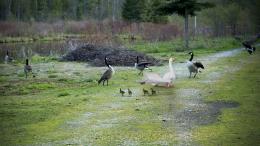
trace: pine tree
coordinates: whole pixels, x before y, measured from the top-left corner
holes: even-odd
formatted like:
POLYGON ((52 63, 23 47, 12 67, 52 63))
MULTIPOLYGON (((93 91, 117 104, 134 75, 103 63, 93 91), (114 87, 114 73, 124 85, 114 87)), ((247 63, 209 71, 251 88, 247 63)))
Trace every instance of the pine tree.
POLYGON ((176 13, 181 16, 185 18, 184 36, 185 38, 185 47, 188 48, 189 48, 189 42, 188 25, 188 20, 189 16, 193 16, 195 15, 197 11, 201 11, 202 9, 209 8, 215 6, 211 3, 205 2, 204 3, 198 2, 195 0, 170 0, 164 5, 160 6, 157 10, 161 15, 171 15, 174 13, 176 13))
POLYGON ((125 0, 124 4, 123 5, 122 12, 122 16, 124 20, 132 22, 141 22, 143 19, 142 15, 144 11, 145 4, 145 0, 125 0))

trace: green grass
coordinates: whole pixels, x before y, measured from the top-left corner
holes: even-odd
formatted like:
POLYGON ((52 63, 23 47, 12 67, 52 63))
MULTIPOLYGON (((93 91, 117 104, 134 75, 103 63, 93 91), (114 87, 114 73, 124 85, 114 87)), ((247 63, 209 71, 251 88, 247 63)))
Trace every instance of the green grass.
POLYGON ((260 72, 260 67, 259 63, 260 59, 260 54, 258 51, 257 54, 251 55, 246 54, 240 55, 236 57, 229 60, 230 65, 236 66, 240 68, 239 71, 230 74, 226 74, 219 80, 215 83, 213 88, 209 86, 205 87, 204 90, 207 91, 211 90, 214 94, 207 93, 205 96, 207 101, 216 101, 220 100, 229 101, 234 101, 240 103, 240 107, 233 109, 227 109, 222 111, 222 115, 218 118, 218 122, 211 125, 205 126, 200 127, 194 130, 193 134, 194 140, 200 144, 207 146, 224 145, 228 146, 233 145, 239 146, 240 145, 258 145, 260 142, 260 110, 259 106, 260 102, 259 99, 260 95, 259 86, 260 80, 259 76, 260 72))
MULTIPOLYGON (((238 101, 242 105, 236 109, 226 109, 220 117, 218 122, 211 125, 199 127, 193 131, 193 140, 203 145, 240 145, 244 144, 254 145, 256 139, 259 134, 259 111, 257 98, 259 94, 257 87, 259 84, 259 64, 259 53, 250 56, 244 52, 237 56, 224 59, 215 63, 211 66, 207 66, 206 70, 195 80, 184 78, 176 81, 175 88, 169 89, 155 88, 160 91, 157 96, 143 96, 142 88, 150 89, 149 85, 140 86, 137 82, 141 77, 137 75, 139 73, 132 68, 116 68, 116 73, 110 81, 108 86, 97 85, 97 81, 106 68, 89 68, 83 63, 71 63, 52 61, 45 62, 44 59, 35 60, 33 67, 38 70, 36 78, 30 77, 27 79, 22 75, 23 71, 22 65, 10 65, 0 64, 1 69, 0 74, 0 130, 1 128, 0 137, 1 145, 64 145, 68 144, 83 145, 89 144, 96 145, 173 145, 179 142, 176 135, 176 126, 173 121, 163 122, 165 115, 170 115, 168 107, 169 104, 176 105, 175 109, 182 108, 181 104, 175 103, 175 100, 179 95, 175 92, 181 89, 194 88, 201 90, 207 99, 212 101, 217 100, 238 101), (226 74, 218 80, 216 84, 199 83, 200 80, 211 79, 207 75, 213 72, 221 72, 226 74), (130 88, 133 92, 133 97, 126 96, 122 97, 119 93, 119 88, 125 89, 130 88), (243 67, 240 71, 235 73, 229 72, 230 68, 236 68, 243 67), (210 90, 215 94, 208 94, 210 90), (251 74, 250 78, 247 74, 251 74), (239 135, 240 139, 236 139, 239 135)), ((194 48, 194 51, 199 53, 201 56, 215 52, 215 50, 194 48)), ((153 67, 153 71, 161 71, 164 67, 153 67)), ((181 61, 188 56, 182 52, 183 56, 177 61, 181 61)), ((229 42, 225 46, 230 46, 237 45, 229 42)), ((164 45, 159 48, 167 48, 169 42, 164 45)), ((227 50, 225 47, 218 50, 227 50)), ((150 53, 156 56, 158 53, 150 53)), ((142 50, 141 46, 138 50, 142 50)), ((163 42, 157 44, 163 44, 163 42)))
POLYGON ((191 40, 190 41, 190 50, 186 50, 183 46, 183 40, 181 39, 176 39, 171 41, 146 43, 142 41, 140 41, 135 44, 128 44, 128 47, 132 48, 138 51, 144 52, 156 57, 164 59, 168 59, 170 56, 174 56, 179 61, 183 61, 187 59, 187 55, 188 51, 194 51, 196 56, 198 57, 210 54, 211 53, 215 53, 221 51, 227 50, 231 48, 241 47, 241 43, 234 39, 229 37, 225 38, 208 38, 198 37, 198 38, 191 40))

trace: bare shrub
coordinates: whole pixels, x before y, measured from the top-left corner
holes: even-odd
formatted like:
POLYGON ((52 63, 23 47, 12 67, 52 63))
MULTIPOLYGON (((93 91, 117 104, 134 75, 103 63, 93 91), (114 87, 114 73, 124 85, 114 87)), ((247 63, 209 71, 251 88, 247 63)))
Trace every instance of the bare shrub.
MULTIPOLYGON (((130 23, 122 21, 113 21, 110 19, 106 19, 102 21, 91 20, 85 21, 59 21, 51 23, 43 22, 17 22, 13 21, 5 22, 0 22, 0 36, 10 36, 14 37, 25 36, 47 36, 55 34, 60 34, 64 33, 71 34, 87 34, 86 40, 91 42, 95 44, 98 43, 108 43, 114 38, 111 38, 119 34, 130 34, 129 36, 135 36, 137 35, 141 37, 146 40, 152 40, 150 41, 159 40, 169 40, 179 35, 180 35, 180 31, 176 24, 164 24, 142 23, 130 23)), ((130 37, 126 39, 132 39, 130 37)))
POLYGON ((143 39, 153 41, 163 41, 170 40, 176 37, 181 35, 181 32, 177 26, 178 25, 172 24, 158 24, 148 23, 144 23, 143 26, 143 31, 142 35, 143 39))

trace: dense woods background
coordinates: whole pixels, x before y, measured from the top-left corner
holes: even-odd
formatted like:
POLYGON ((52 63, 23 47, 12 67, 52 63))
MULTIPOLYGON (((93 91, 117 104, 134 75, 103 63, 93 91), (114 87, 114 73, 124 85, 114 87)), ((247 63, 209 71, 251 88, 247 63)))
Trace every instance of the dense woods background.
MULTIPOLYGON (((168 0, 0 0, 0 36, 17 36, 48 35, 58 33, 95 34, 99 33, 108 34, 116 34, 127 33, 140 34, 145 38, 159 39, 162 40, 182 35, 183 27, 183 19, 174 14, 171 16, 159 16, 155 11, 156 8, 168 0)), ((201 12, 197 13, 196 27, 194 17, 190 17, 190 34, 199 34, 215 36, 236 35, 247 35, 259 32, 260 28, 260 17, 258 14, 258 8, 260 8, 260 0, 210 0, 209 2, 215 3, 216 7, 204 10, 201 12)), ((207 0, 200 0, 201 2, 205 2, 207 0)))

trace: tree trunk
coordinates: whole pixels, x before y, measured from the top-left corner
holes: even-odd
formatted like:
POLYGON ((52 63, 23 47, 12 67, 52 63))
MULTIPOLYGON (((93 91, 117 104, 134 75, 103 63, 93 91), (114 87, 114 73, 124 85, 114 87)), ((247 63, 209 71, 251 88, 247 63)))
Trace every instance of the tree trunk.
POLYGON ((189 47, 189 37, 188 24, 188 15, 186 12, 185 17, 185 23, 184 34, 185 44, 185 48, 188 49, 189 47))

